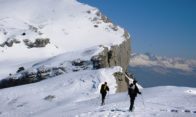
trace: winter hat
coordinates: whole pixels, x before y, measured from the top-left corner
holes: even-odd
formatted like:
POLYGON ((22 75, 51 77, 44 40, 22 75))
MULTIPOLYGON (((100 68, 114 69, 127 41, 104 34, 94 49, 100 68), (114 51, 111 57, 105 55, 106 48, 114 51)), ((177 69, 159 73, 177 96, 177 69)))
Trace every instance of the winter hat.
POLYGON ((134 79, 133 83, 137 83, 136 79, 135 81, 134 79))

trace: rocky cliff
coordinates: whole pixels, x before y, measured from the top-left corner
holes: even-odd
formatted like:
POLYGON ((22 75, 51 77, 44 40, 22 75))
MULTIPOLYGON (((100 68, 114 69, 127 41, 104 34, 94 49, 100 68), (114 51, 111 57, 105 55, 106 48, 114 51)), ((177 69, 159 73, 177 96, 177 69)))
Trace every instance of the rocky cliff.
MULTIPOLYGON (((114 66, 121 66, 123 72, 127 71, 130 57, 130 37, 127 31, 112 22, 108 17, 104 15, 96 8, 86 5, 75 0, 62 0, 58 1, 48 0, 36 0, 32 1, 20 0, 15 1, 7 0, 2 4, 0 4, 0 70, 0 88, 2 88, 24 84, 35 82, 37 82, 44 79, 53 77, 70 72, 75 72, 88 69, 89 70, 103 68, 110 68, 114 66), (15 71, 21 67, 25 67, 25 70, 18 72, 15 71), (74 61, 79 59, 79 63, 75 62, 74 61), (74 57, 72 53, 77 53, 74 57), (40 70, 40 68, 44 68, 44 70, 40 70), (21 21, 21 16, 24 16, 21 21)), ((122 78, 122 76, 117 75, 117 80, 122 78)), ((116 83, 122 82, 125 83, 125 80, 120 80, 116 83)), ((120 88, 119 91, 123 91, 120 88)))
POLYGON ((122 92, 127 91, 127 87, 129 82, 129 80, 125 77, 124 72, 127 72, 130 59, 131 47, 130 48, 131 41, 130 37, 127 31, 124 31, 124 35, 123 35, 126 40, 124 41, 119 45, 111 46, 111 48, 109 49, 106 47, 104 47, 104 50, 100 53, 97 55, 92 57, 91 60, 93 64, 94 69, 104 68, 106 67, 121 66, 123 70, 123 73, 117 72, 119 73, 112 74, 115 76, 117 85, 116 89, 117 88, 116 92, 122 92))
POLYGON ((123 68, 123 71, 127 71, 127 68, 129 64, 130 58, 131 49, 130 46, 130 39, 129 35, 127 31, 124 31, 124 35, 123 35, 126 40, 122 42, 122 43, 118 45, 114 45, 110 47, 110 50, 108 47, 104 47, 104 50, 100 53, 97 55, 92 57, 91 61, 93 62, 93 67, 96 69, 103 68, 107 67, 120 66, 123 68))

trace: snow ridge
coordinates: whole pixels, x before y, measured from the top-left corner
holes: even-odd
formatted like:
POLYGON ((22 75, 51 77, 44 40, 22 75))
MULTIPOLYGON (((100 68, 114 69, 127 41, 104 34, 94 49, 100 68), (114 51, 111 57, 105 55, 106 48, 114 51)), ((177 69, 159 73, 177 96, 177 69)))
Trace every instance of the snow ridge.
POLYGON ((124 29, 120 28, 121 27, 115 25, 105 16, 97 9, 93 7, 86 5, 82 4, 75 0, 32 0, 0 0, 0 62, 0 69, 3 71, 0 71, 0 77, 4 77, 11 73, 16 71, 20 64, 28 64, 27 67, 31 66, 32 64, 36 62, 68 52, 71 52, 93 47, 103 45, 106 47, 110 47, 113 45, 118 45, 122 43, 125 39, 124 34, 124 29), (6 65, 5 63, 11 63, 6 65), (32 63, 31 65, 27 63, 32 63))

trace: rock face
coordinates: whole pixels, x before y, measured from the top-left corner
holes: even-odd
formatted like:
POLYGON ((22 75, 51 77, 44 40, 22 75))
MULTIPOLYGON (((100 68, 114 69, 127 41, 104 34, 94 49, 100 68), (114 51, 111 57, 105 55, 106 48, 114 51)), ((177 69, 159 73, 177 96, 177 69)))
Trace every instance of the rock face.
POLYGON ((3 46, 12 47, 15 42, 15 44, 20 43, 20 41, 16 39, 9 40, 8 38, 8 40, 2 43, 0 43, 0 47, 5 47, 3 46))
POLYGON ((127 71, 128 65, 129 65, 130 55, 131 50, 130 47, 130 38, 127 31, 125 31, 124 36, 127 39, 124 42, 119 45, 112 46, 109 50, 107 47, 104 47, 104 50, 98 55, 92 57, 91 60, 93 64, 94 69, 105 68, 105 67, 120 66, 123 68, 123 71, 127 71))
POLYGON ((45 47, 48 43, 49 45, 50 41, 49 38, 38 38, 34 41, 36 42, 31 42, 31 41, 27 39, 23 40, 26 46, 28 46, 28 48, 34 48, 35 47, 36 48, 41 47, 45 47))
POLYGON ((131 48, 130 47, 130 39, 129 35, 127 31, 125 31, 123 36, 126 40, 122 43, 120 45, 112 46, 110 49, 110 50, 106 47, 104 47, 104 50, 98 55, 92 57, 91 60, 93 64, 93 68, 96 69, 108 67, 117 66, 121 66, 123 69, 123 73, 118 73, 112 74, 115 76, 117 85, 116 89, 117 88, 116 92, 122 92, 127 91, 129 80, 125 77, 124 72, 126 72, 128 71, 128 67, 130 59, 131 48))
POLYGON ((126 78, 124 74, 125 73, 117 72, 112 75, 114 75, 116 79, 117 87, 115 88, 117 88, 116 92, 123 92, 127 91, 129 82, 129 79, 126 78))
MULTIPOLYGON (((7 70, 13 74, 0 81, 0 88, 4 88, 24 84, 37 82, 47 78, 54 77, 63 73, 67 73, 65 69, 72 72, 76 72, 80 70, 106 68, 116 66, 120 66, 123 68, 123 72, 127 71, 130 57, 130 37, 127 31, 116 25, 106 16, 101 13, 98 9, 79 3, 75 0, 63 0, 59 1, 45 0, 37 0, 31 1, 19 0, 15 2, 6 2, 2 5, 0 11, 2 12, 0 15, 1 22, 0 23, 0 63, 8 58, 13 58, 13 61, 17 60, 22 63, 21 60, 28 58, 30 61, 41 60, 47 58, 58 56, 60 54, 97 46, 101 45, 100 50, 90 56, 85 58, 85 60, 80 60, 80 58, 74 58, 77 60, 68 60, 63 68, 59 65, 52 66, 43 70, 41 70, 32 66, 33 72, 27 71, 20 67, 16 74, 11 70, 7 70), (13 11, 13 8, 8 7, 11 3, 16 10, 13 11), (25 16, 23 20, 17 17, 22 15, 25 16), (16 52, 20 53, 20 56, 15 56, 16 52), (72 67, 67 69, 66 65, 70 65, 72 67), (44 4, 45 8, 41 8, 44 4), (25 46, 29 49, 24 49, 25 46), (33 8, 29 8, 30 5, 33 8), (9 12, 9 14, 3 12, 9 12), (19 44, 16 47, 15 44, 19 44), (102 52, 100 52, 103 48, 104 48, 102 52), (25 9, 24 3, 26 5, 25 9)), ((126 80, 120 80, 123 75, 116 75, 117 80, 117 84, 124 86, 126 80)), ((44 65, 51 64, 46 62, 44 65)), ((54 62, 60 62, 59 60, 54 62)), ((119 91, 122 91, 120 87, 119 91)))
MULTIPOLYGON (((92 65, 90 61, 80 60, 82 59, 75 59, 77 60, 70 61, 64 62, 66 63, 61 63, 60 65, 51 67, 42 65, 36 68, 26 69, 23 67, 19 67, 16 73, 11 74, 10 72, 9 76, 4 78, 0 80, 0 89, 16 86, 33 83, 38 82, 44 80, 48 78, 52 78, 66 73, 82 71, 83 70, 88 70, 92 69, 92 65), (70 66, 67 66, 67 64, 70 64, 70 66)), ((36 64, 34 65, 35 67, 36 65, 36 64)), ((38 64, 40 63, 36 63, 38 64)))

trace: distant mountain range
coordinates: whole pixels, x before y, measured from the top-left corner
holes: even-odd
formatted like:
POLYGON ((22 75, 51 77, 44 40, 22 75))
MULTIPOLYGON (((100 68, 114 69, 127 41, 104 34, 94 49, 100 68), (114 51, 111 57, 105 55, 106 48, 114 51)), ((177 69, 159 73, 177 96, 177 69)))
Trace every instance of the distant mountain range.
POLYGON ((143 54, 132 54, 131 60, 130 61, 129 72, 133 73, 135 78, 140 82, 142 86, 147 87, 158 86, 162 85, 166 85, 183 86, 196 87, 196 60, 190 59, 189 60, 180 58, 171 58, 158 56, 147 53, 143 54))

